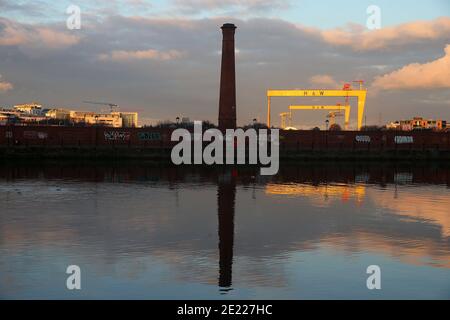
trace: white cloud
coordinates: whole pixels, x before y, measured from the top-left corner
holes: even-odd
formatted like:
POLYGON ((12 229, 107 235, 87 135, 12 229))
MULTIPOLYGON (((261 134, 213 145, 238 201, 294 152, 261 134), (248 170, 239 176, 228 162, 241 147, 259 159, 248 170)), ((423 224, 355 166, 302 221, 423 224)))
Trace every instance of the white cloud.
POLYGON ((207 11, 229 11, 242 13, 261 12, 265 12, 289 8, 291 1, 287 0, 225 0, 227 1, 219 0, 173 0, 174 7, 180 9, 185 13, 195 13, 207 11))
POLYGON ((419 89, 442 88, 450 88, 450 44, 445 47, 445 55, 441 58, 424 64, 414 63, 407 65, 400 69, 376 78, 371 86, 376 89, 385 89, 389 90, 398 89, 419 89))
POLYGON ((100 54, 98 57, 99 60, 108 61, 119 61, 142 60, 152 60, 165 61, 177 59, 183 56, 182 52, 175 50, 164 51, 160 51, 152 49, 147 50, 130 51, 120 50, 115 50, 108 54, 100 54))

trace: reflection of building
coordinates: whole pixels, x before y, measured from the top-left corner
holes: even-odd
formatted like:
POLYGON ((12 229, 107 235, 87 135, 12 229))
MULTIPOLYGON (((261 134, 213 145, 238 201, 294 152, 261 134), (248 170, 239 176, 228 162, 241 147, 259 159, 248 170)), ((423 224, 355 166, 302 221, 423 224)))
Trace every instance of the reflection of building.
POLYGON ((410 120, 402 120, 389 123, 386 127, 389 129, 408 131, 418 129, 441 130, 446 129, 448 123, 444 120, 435 120, 425 119, 421 117, 415 117, 410 120))
POLYGON ((235 208, 236 182, 231 172, 228 172, 221 177, 219 177, 218 190, 218 215, 219 225, 218 229, 219 237, 219 268, 220 266, 219 275, 219 286, 225 291, 231 287, 232 283, 233 246, 234 244, 234 220, 235 208))

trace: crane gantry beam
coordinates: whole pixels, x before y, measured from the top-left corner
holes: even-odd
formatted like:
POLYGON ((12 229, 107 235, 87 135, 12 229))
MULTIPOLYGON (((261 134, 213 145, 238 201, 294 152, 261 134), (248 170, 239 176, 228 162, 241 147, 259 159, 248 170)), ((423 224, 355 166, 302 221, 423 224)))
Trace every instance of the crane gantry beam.
POLYGON ((363 89, 358 90, 348 89, 341 90, 329 89, 305 89, 283 90, 273 90, 269 89, 267 92, 268 103, 267 108, 267 124, 269 128, 271 124, 270 121, 271 120, 270 107, 271 98, 274 97, 337 97, 356 97, 358 100, 358 110, 357 127, 359 131, 362 128, 364 113, 367 90, 363 89))

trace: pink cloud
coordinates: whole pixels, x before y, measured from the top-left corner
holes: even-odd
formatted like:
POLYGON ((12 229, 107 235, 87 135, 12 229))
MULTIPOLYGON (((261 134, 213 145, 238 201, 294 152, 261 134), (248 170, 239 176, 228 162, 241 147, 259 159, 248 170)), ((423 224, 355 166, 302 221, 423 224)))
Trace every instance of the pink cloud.
POLYGON ((80 41, 80 38, 77 36, 57 31, 47 28, 36 28, 36 38, 48 47, 56 49, 61 48, 65 48, 70 47, 76 44, 80 41))
POLYGON ((327 86, 331 88, 338 87, 338 85, 337 81, 334 80, 332 76, 328 75, 316 75, 312 77, 309 80, 311 84, 319 86, 327 86))
POLYGON ((28 40, 26 34, 23 29, 17 24, 15 24, 5 19, 0 19, 0 26, 3 25, 3 29, 0 34, 0 46, 16 46, 24 43, 28 40))
POLYGON ((0 74, 0 93, 3 92, 5 92, 13 89, 13 85, 9 82, 5 81, 2 81, 2 77, 0 74))
POLYGON ((44 49, 60 49, 69 47, 75 45, 80 41, 80 37, 74 34, 71 34, 69 31, 65 32, 54 30, 48 27, 27 25, 16 22, 13 22, 8 19, 0 18, 0 25, 2 28, 0 34, 0 46, 17 46, 23 49, 37 48, 44 49))
POLYGON ((363 25, 350 24, 345 28, 338 28, 327 30, 321 30, 302 26, 298 26, 299 29, 312 35, 318 36, 324 41, 329 44, 339 46, 346 46, 356 51, 362 51, 383 50, 410 44, 421 43, 419 42, 441 39, 445 41, 450 40, 450 17, 442 17, 431 21, 417 21, 389 27, 384 27, 378 30, 367 30, 363 25))
POLYGON ((442 58, 423 64, 415 63, 407 65, 400 69, 376 78, 371 86, 377 90, 380 89, 394 90, 392 89, 418 89, 441 88, 450 88, 450 44, 445 47, 445 54, 442 58))
POLYGON ((160 51, 152 49, 147 50, 129 51, 122 50, 118 50, 114 51, 108 54, 102 54, 98 56, 99 60, 108 61, 119 61, 142 60, 152 60, 165 61, 177 59, 183 56, 182 52, 175 50, 164 51, 160 51))

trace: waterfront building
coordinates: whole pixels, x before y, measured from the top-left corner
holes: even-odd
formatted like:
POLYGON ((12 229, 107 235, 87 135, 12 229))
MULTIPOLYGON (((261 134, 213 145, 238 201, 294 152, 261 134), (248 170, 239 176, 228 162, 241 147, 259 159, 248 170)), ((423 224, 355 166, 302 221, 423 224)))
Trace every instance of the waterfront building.
POLYGON ((46 117, 53 119, 59 120, 63 120, 65 121, 70 120, 70 111, 65 109, 49 109, 45 114, 46 117))
POLYGON ((386 125, 386 129, 406 131, 417 130, 432 130, 439 131, 447 129, 447 121, 440 119, 436 120, 430 119, 425 119, 421 117, 414 117, 413 119, 407 120, 401 120, 392 122, 386 125))
POLYGON ((1 114, 0 112, 0 125, 5 125, 9 123, 9 116, 4 114, 1 114))
POLYGON ((138 113, 136 112, 113 112, 110 114, 115 115, 119 115, 119 116, 122 120, 122 127, 127 128, 131 128, 138 127, 138 113))
POLYGON ((113 127, 117 128, 122 127, 123 122, 121 117, 119 113, 115 112, 108 114, 98 114, 94 112, 74 111, 70 111, 70 121, 76 124, 95 125, 113 127))
POLYGON ((33 101, 33 103, 17 105, 16 105, 12 108, 16 111, 32 115, 41 116, 43 112, 42 105, 37 103, 34 103, 33 101))

